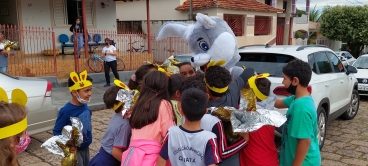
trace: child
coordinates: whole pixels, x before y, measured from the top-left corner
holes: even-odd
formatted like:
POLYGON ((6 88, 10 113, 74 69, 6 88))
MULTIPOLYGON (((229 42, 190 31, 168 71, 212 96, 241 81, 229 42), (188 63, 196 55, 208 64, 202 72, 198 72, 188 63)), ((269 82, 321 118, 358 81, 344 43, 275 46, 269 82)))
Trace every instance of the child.
POLYGON ((92 142, 92 134, 91 117, 92 113, 87 104, 90 100, 92 93, 92 79, 87 75, 87 71, 84 71, 79 74, 75 72, 70 72, 70 77, 68 81, 69 90, 73 99, 70 102, 66 103, 64 107, 60 109, 59 113, 57 117, 53 131, 53 135, 61 135, 63 128, 67 125, 71 125, 70 117, 77 117, 82 122, 83 126, 83 142, 77 150, 78 154, 78 166, 87 166, 89 162, 90 158, 89 151, 89 146, 92 142))
MULTIPOLYGON (((17 95, 19 101, 21 98, 21 103, 14 100, 11 101, 14 103, 9 103, 8 97, 4 89, 0 88, 0 148, 1 146, 0 155, 0 166, 18 166, 18 159, 16 147, 19 146, 20 140, 25 137, 25 131, 27 127, 27 111, 24 106, 27 101, 27 97, 23 91, 24 95, 22 96, 17 95)), ((19 91, 19 89, 16 90, 19 91)))
MULTIPOLYGON (((208 107, 212 107, 227 106, 237 108, 239 107, 240 91, 243 87, 250 77, 254 75, 254 69, 250 68, 246 68, 238 78, 232 82, 232 77, 229 71, 220 65, 218 61, 215 65, 211 61, 204 74, 204 78, 206 86, 210 99, 208 103, 208 107)), ((219 138, 220 155, 223 161, 220 166, 228 165, 230 166, 239 165, 239 151, 243 149, 246 145, 246 139, 238 139, 235 143, 231 143, 228 138, 224 138, 225 134, 219 138)), ((206 123, 203 120, 203 125, 213 128, 208 128, 201 125, 204 129, 212 131, 217 135, 220 133, 225 133, 224 129, 231 127, 231 123, 222 121, 217 122, 213 121, 214 124, 206 123)), ((246 138, 246 136, 240 133, 238 134, 246 138)))
MULTIPOLYGON (((276 147, 274 140, 274 136, 275 126, 264 126, 254 132, 250 132, 249 137, 248 146, 241 151, 239 155, 240 157, 240 166, 261 166, 265 165, 270 166, 279 166, 278 159, 278 155, 276 147)), ((276 96, 270 91, 270 87, 271 83, 267 78, 260 78, 256 76, 253 76, 254 79, 249 79, 249 84, 246 85, 246 88, 252 88, 255 93, 257 97, 257 102, 256 109, 266 109, 273 110, 276 99, 276 96)))
POLYGON ((292 94, 292 95, 282 100, 277 98, 275 105, 276 108, 289 108, 286 114, 287 120, 283 127, 282 138, 282 144, 280 155, 280 166, 299 165, 321 165, 321 159, 319 145, 317 136, 318 132, 317 125, 317 113, 312 96, 308 93, 307 87, 311 79, 312 71, 308 63, 298 59, 296 59, 288 63, 283 69, 283 85, 287 88, 286 91, 292 94))
POLYGON ((194 68, 192 67, 190 62, 185 62, 181 63, 178 65, 180 74, 181 74, 187 77, 191 77, 196 75, 196 72, 194 68))
POLYGON ((209 166, 214 166, 221 161, 217 150, 217 146, 216 135, 209 131, 205 131, 201 128, 200 123, 202 117, 207 111, 206 107, 208 99, 205 93, 195 88, 191 88, 184 91, 182 95, 180 112, 184 115, 185 123, 179 126, 175 126, 170 128, 168 133, 165 139, 164 144, 160 152, 160 156, 159 161, 157 165, 161 166, 165 166, 168 159, 172 166, 200 166, 204 165, 209 166), (186 146, 189 149, 185 149, 186 146))
POLYGON ((183 118, 178 108, 178 102, 180 99, 180 93, 183 83, 184 82, 186 78, 184 75, 178 74, 174 74, 169 77, 169 89, 168 89, 171 100, 171 105, 172 103, 173 108, 176 118, 177 121, 176 124, 178 126, 182 124, 182 118, 183 118))
POLYGON ((163 72, 157 71, 152 71, 147 74, 142 82, 141 91, 140 95, 136 103, 134 104, 132 113, 129 122, 132 129, 132 135, 130 145, 127 151, 124 152, 122 158, 122 165, 131 166, 141 166, 139 165, 150 166, 155 165, 157 161, 163 140, 166 135, 169 128, 175 125, 175 117, 170 102, 170 98, 168 92, 168 77, 163 72))
POLYGON ((128 83, 128 85, 129 89, 134 90, 139 90, 138 87, 143 79, 145 75, 151 71, 157 70, 157 69, 154 65, 150 64, 140 66, 136 71, 135 74, 132 75, 128 83))
POLYGON ((110 166, 121 166, 121 161, 122 153, 127 149, 129 142, 131 134, 131 128, 128 120, 123 118, 122 111, 124 105, 116 99, 118 93, 121 88, 118 86, 113 86, 105 91, 103 98, 106 108, 111 109, 115 111, 115 115, 111 119, 106 131, 105 135, 101 138, 101 147, 99 151, 89 164, 91 166, 109 165, 110 166))

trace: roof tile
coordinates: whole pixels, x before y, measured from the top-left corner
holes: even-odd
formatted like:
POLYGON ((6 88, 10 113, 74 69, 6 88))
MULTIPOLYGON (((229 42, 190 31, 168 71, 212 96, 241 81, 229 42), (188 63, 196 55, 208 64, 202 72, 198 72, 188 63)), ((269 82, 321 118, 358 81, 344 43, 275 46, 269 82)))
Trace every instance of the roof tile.
MULTIPOLYGON (((284 11, 283 9, 279 9, 257 1, 255 0, 192 0, 193 8, 194 9, 200 9, 217 7, 230 9, 241 10, 251 11, 268 12, 277 13, 275 12, 280 12, 284 11)), ((189 10, 190 4, 190 0, 186 0, 183 4, 177 7, 176 10, 182 11, 185 10, 189 10)))

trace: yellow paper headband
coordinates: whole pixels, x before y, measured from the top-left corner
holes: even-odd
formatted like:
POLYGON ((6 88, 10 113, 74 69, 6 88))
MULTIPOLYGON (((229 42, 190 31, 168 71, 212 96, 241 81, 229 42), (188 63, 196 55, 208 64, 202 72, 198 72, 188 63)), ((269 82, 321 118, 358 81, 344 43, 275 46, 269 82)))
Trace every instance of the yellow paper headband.
MULTIPOLYGON (((211 90, 217 93, 223 93, 227 91, 228 90, 228 86, 222 88, 218 88, 213 86, 210 86, 207 82, 205 78, 204 77, 204 81, 207 87, 211 90)), ((207 68, 214 66, 220 66, 224 64, 225 64, 226 61, 224 60, 220 60, 215 63, 215 62, 216 61, 212 60, 208 63, 207 68)))
POLYGON ((261 93, 257 87, 255 81, 256 79, 261 78, 265 78, 269 76, 271 74, 267 73, 262 73, 264 74, 260 74, 256 76, 252 76, 252 77, 248 79, 248 81, 250 88, 252 88, 253 89, 254 93, 258 99, 263 100, 267 98, 267 96, 261 93))
MULTIPOLYGON (((24 118, 24 119, 19 122, 16 123, 2 128, 0 128, 0 139, 7 138, 18 134, 24 131, 27 127, 27 117, 24 118)), ((15 89, 12 91, 11 98, 12 103, 15 103, 25 107, 26 104, 28 99, 26 94, 23 90, 19 89, 15 89)), ((9 100, 5 90, 1 88, 0 89, 0 101, 7 103, 9 103, 9 100)))
MULTIPOLYGON (((117 79, 115 79, 114 82, 115 85, 123 89, 129 90, 128 86, 121 81, 117 79)), ((124 103, 120 102, 116 104, 115 103, 112 109, 115 111, 116 110, 124 103)))
POLYGON ((92 82, 88 80, 87 79, 87 72, 86 70, 82 72, 79 75, 75 72, 71 72, 70 75, 71 80, 74 82, 74 85, 70 87, 69 86, 69 90, 71 93, 74 89, 76 91, 89 86, 92 86, 92 82))

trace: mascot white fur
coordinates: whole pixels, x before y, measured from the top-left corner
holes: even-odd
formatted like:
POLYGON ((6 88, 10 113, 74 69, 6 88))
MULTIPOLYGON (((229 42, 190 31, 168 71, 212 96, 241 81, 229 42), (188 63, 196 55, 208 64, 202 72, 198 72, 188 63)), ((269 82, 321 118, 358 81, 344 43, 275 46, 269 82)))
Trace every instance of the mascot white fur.
POLYGON ((205 65, 212 60, 217 61, 221 60, 225 60, 227 62, 222 66, 230 71, 233 80, 235 80, 244 70, 240 67, 234 65, 240 60, 240 56, 238 52, 238 48, 237 41, 233 32, 226 22, 222 19, 218 17, 209 16, 199 13, 195 16, 197 21, 193 24, 188 24, 181 22, 168 22, 163 25, 159 31, 157 35, 156 40, 161 40, 170 37, 180 37, 187 41, 194 54, 191 59, 192 66, 197 68, 198 67, 205 65))

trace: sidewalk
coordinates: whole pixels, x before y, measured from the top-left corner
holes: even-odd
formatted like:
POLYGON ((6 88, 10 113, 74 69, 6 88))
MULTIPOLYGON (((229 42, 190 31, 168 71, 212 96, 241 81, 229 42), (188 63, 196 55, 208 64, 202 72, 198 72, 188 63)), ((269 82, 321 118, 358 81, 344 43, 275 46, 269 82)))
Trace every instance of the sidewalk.
MULTIPOLYGON (((97 84, 93 84, 92 93, 91 99, 88 105, 89 107, 92 111, 101 110, 105 108, 105 106, 103 102, 103 96, 105 92, 109 87, 103 87, 104 83, 95 83, 97 84)), ((69 91, 68 87, 60 87, 56 88, 53 88, 52 91, 52 95, 53 105, 55 105, 56 106, 58 110, 64 106, 65 104, 71 100, 71 95, 69 91)), ((114 86, 114 84, 111 84, 111 86, 114 86)), ((126 83, 127 85, 127 82, 123 82, 126 83)))

